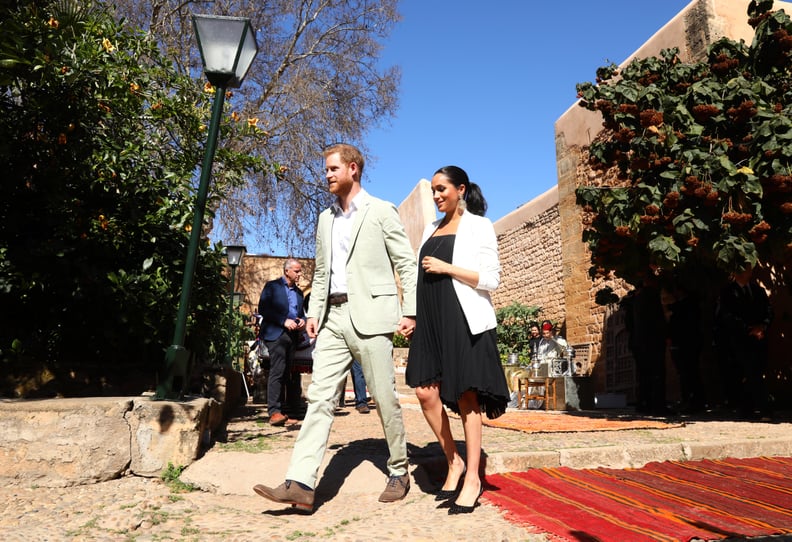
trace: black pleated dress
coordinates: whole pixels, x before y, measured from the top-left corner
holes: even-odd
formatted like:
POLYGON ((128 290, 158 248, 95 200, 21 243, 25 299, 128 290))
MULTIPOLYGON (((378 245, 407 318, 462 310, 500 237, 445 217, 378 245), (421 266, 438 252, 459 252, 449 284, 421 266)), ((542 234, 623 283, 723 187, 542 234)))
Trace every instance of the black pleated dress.
MULTIPOLYGON (((440 382, 440 396, 442 403, 455 413, 459 413, 458 400, 464 391, 476 390, 481 410, 490 419, 497 418, 505 412, 509 397, 508 388, 498 354, 496 329, 492 329, 476 335, 471 334, 450 276, 427 273, 419 266, 417 296, 416 330, 411 341, 406 372, 406 383, 412 387, 425 386, 436 382, 440 382)), ((428 255, 448 262, 452 260, 455 235, 441 235, 429 238, 421 250, 419 261, 428 255)))

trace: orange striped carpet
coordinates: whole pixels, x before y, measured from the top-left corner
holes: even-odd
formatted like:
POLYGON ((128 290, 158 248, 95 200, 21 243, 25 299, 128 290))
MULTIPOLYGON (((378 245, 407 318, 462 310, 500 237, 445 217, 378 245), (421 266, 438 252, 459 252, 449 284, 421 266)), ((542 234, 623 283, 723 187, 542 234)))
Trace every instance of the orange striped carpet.
MULTIPOLYGON (((585 413, 569 411, 549 411, 529 409, 525 410, 510 410, 493 420, 482 415, 482 422, 488 426, 514 430, 529 433, 600 431, 642 429, 664 429, 685 426, 684 422, 670 422, 662 420, 630 416, 609 415, 604 413, 585 413)), ((419 404, 416 396, 402 394, 399 398, 401 404, 419 404)), ((458 415, 448 410, 448 415, 453 418, 460 419, 458 415)))
POLYGON ((560 540, 587 541, 675 542, 695 539, 710 540, 792 533, 792 458, 757 458, 651 463, 639 469, 588 469, 550 468, 487 476, 486 500, 504 509, 508 519, 537 527, 560 540))
POLYGON ((494 420, 482 417, 483 423, 488 426, 517 430, 529 433, 598 431, 634 429, 665 429, 673 427, 682 427, 684 423, 671 423, 666 421, 632 417, 622 417, 598 415, 586 415, 578 413, 569 413, 558 411, 519 410, 517 411, 509 411, 494 420))

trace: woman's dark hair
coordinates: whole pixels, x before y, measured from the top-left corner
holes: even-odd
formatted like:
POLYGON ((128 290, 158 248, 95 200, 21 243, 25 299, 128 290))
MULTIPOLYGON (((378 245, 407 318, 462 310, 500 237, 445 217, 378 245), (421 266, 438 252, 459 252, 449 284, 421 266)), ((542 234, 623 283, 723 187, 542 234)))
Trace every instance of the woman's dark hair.
POLYGON ((468 211, 479 216, 484 216, 487 209, 487 204, 479 186, 471 182, 466 172, 462 169, 456 166, 451 165, 438 169, 434 174, 441 174, 448 178, 451 183, 458 189, 460 186, 464 185, 466 189, 464 198, 468 211))

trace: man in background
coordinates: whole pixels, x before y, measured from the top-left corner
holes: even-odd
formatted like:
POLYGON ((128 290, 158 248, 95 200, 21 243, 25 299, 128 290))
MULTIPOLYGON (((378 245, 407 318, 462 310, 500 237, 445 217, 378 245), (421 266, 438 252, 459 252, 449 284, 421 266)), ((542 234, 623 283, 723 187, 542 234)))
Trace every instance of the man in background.
POLYGON ((295 350, 300 340, 300 333, 305 327, 305 316, 303 308, 303 294, 296 284, 303 270, 300 262, 293 258, 288 258, 284 264, 282 277, 267 282, 261 294, 258 309, 261 318, 260 337, 264 342, 269 352, 270 364, 267 386, 267 405, 270 425, 283 426, 289 418, 282 411, 281 397, 285 387, 287 396, 292 403, 298 402, 301 391, 299 375, 293 376, 290 367, 295 350))

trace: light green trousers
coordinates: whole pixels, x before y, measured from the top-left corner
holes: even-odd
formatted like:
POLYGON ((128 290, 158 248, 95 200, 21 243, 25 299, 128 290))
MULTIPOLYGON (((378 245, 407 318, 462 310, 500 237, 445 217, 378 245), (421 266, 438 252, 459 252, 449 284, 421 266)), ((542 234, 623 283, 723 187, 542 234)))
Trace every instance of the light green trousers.
POLYGON ((325 453, 335 413, 337 399, 346 381, 353 359, 360 360, 368 389, 376 403, 376 411, 381 421, 390 455, 387 465, 389 476, 400 476, 408 473, 408 463, 405 433, 402 414, 396 390, 391 337, 386 335, 365 336, 357 333, 349 317, 348 304, 330 306, 326 322, 321 328, 316 341, 313 357, 312 381, 307 390, 307 411, 294 447, 286 478, 315 488, 319 469, 325 453))

